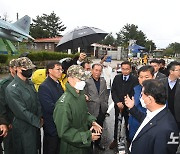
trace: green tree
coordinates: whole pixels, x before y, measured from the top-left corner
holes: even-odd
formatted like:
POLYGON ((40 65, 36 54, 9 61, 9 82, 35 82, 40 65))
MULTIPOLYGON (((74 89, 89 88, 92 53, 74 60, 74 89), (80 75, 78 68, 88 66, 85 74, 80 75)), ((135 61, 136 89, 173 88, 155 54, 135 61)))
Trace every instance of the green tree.
POLYGON ((176 43, 172 43, 168 45, 168 49, 169 48, 173 49, 173 54, 179 54, 180 52, 180 43, 174 42, 176 43))
POLYGON ((148 40, 145 34, 140 30, 138 30, 138 26, 133 24, 126 24, 120 31, 119 33, 116 33, 117 37, 116 44, 124 47, 127 48, 129 44, 129 40, 136 40, 136 44, 146 47, 149 47, 145 50, 149 50, 150 44, 152 49, 156 48, 156 47, 152 40, 148 40))
POLYGON ((110 33, 103 39, 105 40, 103 40, 99 43, 106 45, 108 45, 115 46, 115 40, 117 40, 113 37, 112 33, 110 33))
POLYGON ((175 53, 173 53, 173 49, 168 47, 163 51, 163 54, 166 56, 171 56, 175 53))
POLYGON ((146 50, 151 52, 152 51, 156 49, 156 47, 155 43, 151 40, 147 40, 145 44, 145 46, 146 50))
POLYGON ((33 22, 30 27, 30 35, 35 38, 40 38, 53 37, 60 36, 62 31, 64 31, 66 28, 58 16, 53 12, 50 15, 44 14, 41 16, 37 16, 36 19, 33 19, 33 22))

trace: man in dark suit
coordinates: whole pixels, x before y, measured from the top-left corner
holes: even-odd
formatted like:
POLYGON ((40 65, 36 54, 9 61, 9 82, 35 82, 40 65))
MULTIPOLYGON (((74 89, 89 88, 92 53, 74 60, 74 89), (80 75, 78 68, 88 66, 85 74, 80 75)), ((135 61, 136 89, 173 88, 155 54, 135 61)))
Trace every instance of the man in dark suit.
POLYGON ((44 82, 40 85, 38 92, 39 99, 42 107, 42 110, 44 122, 43 131, 44 129, 43 148, 43 154, 59 154, 60 148, 59 150, 60 140, 58 136, 55 124, 53 118, 53 113, 55 106, 55 104, 64 92, 58 79, 61 78, 63 70, 61 64, 58 62, 51 62, 47 64, 46 71, 47 75, 48 75, 44 82))
POLYGON ((143 114, 145 113, 139 111, 134 105, 134 98, 130 99, 128 95, 125 98, 125 103, 126 105, 129 109, 130 114, 134 116, 141 124, 133 138, 132 142, 129 149, 131 154, 175 154, 177 150, 179 142, 178 128, 174 118, 171 113, 166 107, 166 92, 163 83, 155 79, 151 79, 143 82, 142 97, 141 102, 142 106, 146 107, 147 109, 147 114, 143 114))
POLYGON ((159 61, 160 67, 159 72, 160 72, 166 75, 167 77, 168 75, 167 69, 165 65, 166 64, 164 59, 160 59, 159 61))
POLYGON ((154 59, 150 61, 150 65, 154 68, 154 79, 159 79, 166 78, 166 75, 162 74, 164 73, 159 72, 160 67, 159 60, 158 59, 154 59))
POLYGON ((127 128, 129 115, 128 117, 127 107, 125 106, 124 105, 124 96, 128 95, 133 96, 134 92, 133 88, 138 84, 138 80, 136 76, 131 75, 131 64, 129 61, 125 61, 121 63, 121 68, 122 74, 118 75, 116 75, 113 81, 111 92, 112 94, 112 98, 114 102, 115 114, 114 134, 114 139, 112 143, 110 144, 109 148, 112 149, 116 147, 117 145, 118 124, 118 119, 119 113, 121 113, 125 120, 126 130, 126 136, 128 137, 128 130, 127 128))
MULTIPOLYGON (((99 77, 101 76, 102 68, 103 68, 101 64, 93 64, 92 67, 92 76, 88 79, 86 80, 85 93, 88 97, 87 106, 88 106, 88 110, 90 113, 91 114, 97 118, 97 123, 101 125, 103 128, 103 123, 105 118, 105 114, 108 108, 108 95, 106 83, 105 79, 103 77, 99 77)), ((95 141, 95 146, 101 150, 105 150, 105 148, 101 145, 100 144, 100 139, 96 140, 98 141, 95 141)))
POLYGON ((168 78, 167 78, 160 80, 164 83, 166 90, 167 97, 168 107, 175 118, 180 131, 180 78, 180 63, 176 61, 174 61, 167 65, 168 73, 168 78))

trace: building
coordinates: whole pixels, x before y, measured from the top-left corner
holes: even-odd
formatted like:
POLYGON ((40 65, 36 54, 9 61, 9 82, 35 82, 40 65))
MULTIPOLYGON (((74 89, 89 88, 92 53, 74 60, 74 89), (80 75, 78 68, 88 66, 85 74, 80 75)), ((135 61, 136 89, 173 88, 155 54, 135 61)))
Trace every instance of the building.
POLYGON ((43 50, 50 51, 55 51, 55 49, 57 45, 62 37, 55 37, 53 38, 43 38, 35 39, 34 42, 28 42, 27 44, 27 48, 30 50, 45 51, 43 50))

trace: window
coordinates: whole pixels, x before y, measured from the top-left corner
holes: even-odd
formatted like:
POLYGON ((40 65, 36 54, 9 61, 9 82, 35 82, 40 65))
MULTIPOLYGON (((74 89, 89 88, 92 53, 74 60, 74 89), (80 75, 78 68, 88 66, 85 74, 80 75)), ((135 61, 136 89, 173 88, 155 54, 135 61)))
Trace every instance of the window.
POLYGON ((45 46, 45 50, 49 49, 48 48, 48 44, 46 42, 45 46))
POLYGON ((51 47, 52 47, 50 42, 49 44, 49 48, 51 51, 51 47))

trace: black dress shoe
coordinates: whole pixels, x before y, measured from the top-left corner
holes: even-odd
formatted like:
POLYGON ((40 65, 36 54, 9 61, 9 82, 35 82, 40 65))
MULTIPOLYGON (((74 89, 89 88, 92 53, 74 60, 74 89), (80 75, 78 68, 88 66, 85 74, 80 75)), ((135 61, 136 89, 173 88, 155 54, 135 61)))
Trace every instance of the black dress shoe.
POLYGON ((99 150, 104 151, 105 151, 105 147, 99 144, 98 144, 96 145, 95 145, 99 150))

